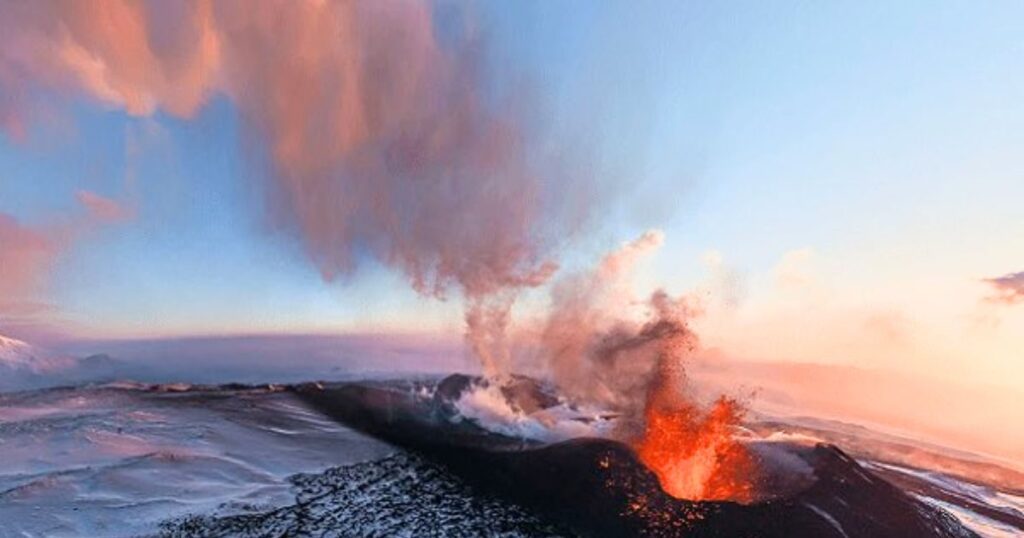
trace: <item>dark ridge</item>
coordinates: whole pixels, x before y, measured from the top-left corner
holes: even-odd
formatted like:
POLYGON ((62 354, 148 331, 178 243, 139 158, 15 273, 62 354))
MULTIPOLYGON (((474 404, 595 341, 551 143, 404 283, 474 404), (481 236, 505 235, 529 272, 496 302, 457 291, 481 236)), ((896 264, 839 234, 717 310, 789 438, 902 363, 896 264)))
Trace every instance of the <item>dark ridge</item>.
POLYGON ((417 453, 440 464, 481 492, 506 498, 533 509, 553 521, 586 536, 792 537, 803 536, 846 538, 977 537, 950 515, 917 500, 863 467, 835 446, 792 447, 792 452, 812 468, 816 479, 808 488, 789 496, 750 505, 727 502, 694 502, 671 497, 662 491, 655 476, 641 463, 628 445, 605 439, 580 439, 549 445, 494 434, 470 422, 455 419, 448 403, 465 389, 466 379, 452 378, 441 381, 432 398, 378 384, 299 385, 291 388, 298 396, 344 424, 417 453))

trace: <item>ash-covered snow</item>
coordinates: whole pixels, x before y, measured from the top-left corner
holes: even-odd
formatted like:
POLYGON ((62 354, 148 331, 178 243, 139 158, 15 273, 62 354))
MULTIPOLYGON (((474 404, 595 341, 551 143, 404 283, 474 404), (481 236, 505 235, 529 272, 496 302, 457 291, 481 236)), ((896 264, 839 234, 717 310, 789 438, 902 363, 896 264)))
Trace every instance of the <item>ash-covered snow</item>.
POLYGON ((477 493, 439 466, 407 453, 397 453, 384 459, 333 468, 323 473, 298 475, 292 478, 295 495, 294 504, 261 512, 223 517, 195 516, 164 524, 160 536, 171 538, 258 536, 307 536, 330 537, 368 536, 409 537, 452 536, 499 536, 510 537, 563 536, 566 532, 543 521, 531 512, 506 501, 477 493))

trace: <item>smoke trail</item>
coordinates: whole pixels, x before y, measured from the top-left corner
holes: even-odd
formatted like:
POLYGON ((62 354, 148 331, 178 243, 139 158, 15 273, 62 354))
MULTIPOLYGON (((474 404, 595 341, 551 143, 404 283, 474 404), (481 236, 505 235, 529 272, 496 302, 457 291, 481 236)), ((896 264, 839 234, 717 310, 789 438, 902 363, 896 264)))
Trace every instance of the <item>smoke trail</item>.
POLYGON ((544 283, 557 267, 548 257, 551 243, 565 235, 567 218, 557 210, 555 187, 568 183, 550 168, 527 123, 533 115, 523 93, 499 87, 489 79, 485 41, 470 19, 449 14, 444 33, 435 22, 442 16, 427 2, 260 1, 110 2, 97 5, 56 1, 6 2, 0 28, 0 119, 12 135, 23 126, 36 88, 81 93, 137 116, 162 112, 189 118, 215 93, 233 100, 269 163, 267 188, 274 222, 297 235, 326 280, 350 273, 368 256, 401 270, 418 292, 443 297, 455 289, 467 299, 466 319, 470 343, 492 374, 508 359, 503 334, 518 290, 544 283))
POLYGON ((276 4, 217 4, 227 90, 264 139, 273 159, 273 209, 301 236, 311 257, 327 280, 350 272, 365 253, 405 272, 416 291, 442 297, 454 286, 465 295, 468 342, 490 376, 500 374, 509 362, 505 334, 517 289, 543 284, 556 267, 544 258, 541 230, 552 234, 552 216, 543 214, 547 197, 544 170, 535 168, 525 120, 530 114, 487 93, 482 71, 483 41, 468 28, 442 45, 427 4, 373 2, 308 4, 284 11, 276 4))

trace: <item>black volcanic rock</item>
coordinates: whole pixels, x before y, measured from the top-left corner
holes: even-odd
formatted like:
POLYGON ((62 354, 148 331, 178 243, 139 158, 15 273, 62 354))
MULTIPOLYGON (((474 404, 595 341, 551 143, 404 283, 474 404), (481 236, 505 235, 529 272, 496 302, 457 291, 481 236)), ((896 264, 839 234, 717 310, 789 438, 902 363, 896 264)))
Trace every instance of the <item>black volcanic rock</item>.
POLYGON ((410 453, 399 453, 382 459, 333 468, 322 473, 297 475, 291 478, 295 499, 293 504, 266 510, 255 508, 244 513, 222 516, 196 515, 163 523, 158 535, 164 538, 307 537, 332 538, 407 536, 412 537, 489 536, 525 537, 540 536, 552 538, 571 536, 569 532, 545 521, 530 511, 495 496, 480 495, 442 466, 410 453))
POLYGON ((822 444, 810 447, 794 446, 791 451, 813 470, 814 480, 808 487, 780 498, 749 505, 726 502, 696 502, 673 498, 662 491, 655 476, 638 459, 629 446, 608 439, 580 439, 549 445, 494 434, 468 421, 453 421, 443 406, 467 388, 472 379, 447 378, 432 399, 382 385, 344 384, 325 388, 308 384, 294 389, 299 396, 346 425, 414 451, 442 465, 483 493, 501 496, 536 510, 558 525, 590 536, 706 536, 793 537, 808 536, 846 538, 869 537, 976 537, 949 514, 918 501, 866 469, 834 446, 822 444))

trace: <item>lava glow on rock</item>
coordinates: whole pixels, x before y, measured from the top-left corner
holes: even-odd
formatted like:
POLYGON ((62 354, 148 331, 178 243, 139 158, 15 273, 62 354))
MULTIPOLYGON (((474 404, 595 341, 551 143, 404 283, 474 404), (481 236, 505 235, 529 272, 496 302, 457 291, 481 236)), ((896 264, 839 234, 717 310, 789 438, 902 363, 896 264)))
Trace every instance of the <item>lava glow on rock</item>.
POLYGON ((756 468, 754 459, 744 444, 732 435, 744 416, 744 408, 737 400, 722 396, 707 408, 687 399, 666 381, 676 376, 664 370, 658 381, 651 386, 644 410, 645 425, 641 436, 634 443, 634 447, 643 463, 656 474, 663 490, 674 497, 691 500, 715 500, 749 503, 754 500, 753 478, 756 468))

